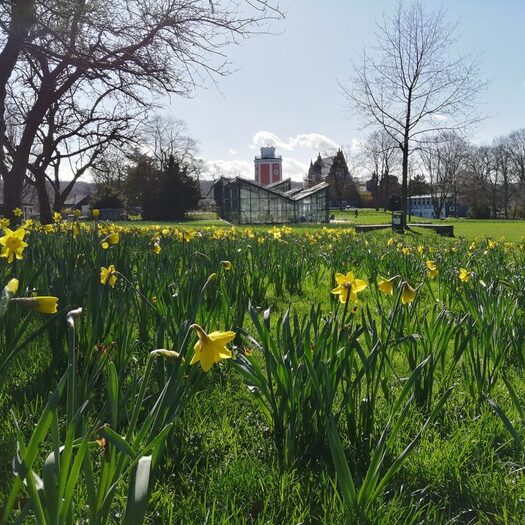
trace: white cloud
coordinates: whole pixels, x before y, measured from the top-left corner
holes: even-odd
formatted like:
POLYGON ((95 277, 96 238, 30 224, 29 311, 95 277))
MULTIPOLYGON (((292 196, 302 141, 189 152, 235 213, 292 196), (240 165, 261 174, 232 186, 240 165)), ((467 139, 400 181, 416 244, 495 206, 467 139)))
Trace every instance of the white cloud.
POLYGON ((240 160, 210 160, 206 162, 204 173, 204 178, 212 178, 216 179, 220 176, 232 177, 239 176, 247 178, 254 178, 254 164, 249 162, 240 160))
POLYGON ((281 140, 278 136, 271 132, 267 131, 259 131, 252 137, 252 142, 250 146, 251 149, 257 149, 262 146, 273 146, 279 149, 284 150, 291 150, 292 148, 289 144, 281 140))
MULTIPOLYGON (((254 179, 254 164, 249 162, 240 160, 211 160, 206 162, 203 174, 203 178, 208 179, 216 179, 220 176, 231 177, 239 176, 250 180, 254 179)), ((309 166, 293 158, 283 157, 283 178, 290 178, 295 181, 303 181, 305 175, 309 166)))
POLYGON ((283 158, 282 170, 283 174, 283 178, 290 178, 295 181, 303 181, 308 169, 307 165, 301 162, 291 158, 283 158))
MULTIPOLYGON (((262 130, 255 134, 249 147, 255 156, 261 146, 273 146, 277 148, 277 154, 283 157, 283 178, 290 178, 295 181, 303 181, 311 159, 316 159, 318 152, 323 156, 335 154, 339 146, 336 142, 326 136, 319 133, 302 133, 284 140, 274 133, 262 130), (293 158, 291 157, 293 151, 293 158)), ((233 177, 238 176, 254 180, 254 167, 253 158, 248 161, 232 159, 205 160, 204 178, 215 179, 220 176, 233 177)), ((359 148, 359 141, 353 140, 351 150, 359 148)), ((238 151, 230 148, 227 152, 231 155, 239 155, 238 151)))
POLYGON ((339 145, 328 137, 319 133, 307 133, 299 134, 294 137, 290 137, 285 141, 272 132, 261 130, 256 133, 252 139, 251 149, 256 149, 262 146, 274 146, 279 149, 287 151, 294 151, 301 148, 312 150, 319 152, 323 155, 327 155, 334 154, 337 150, 339 145))
POLYGON ((449 116, 438 113, 434 113, 430 115, 432 119, 438 121, 444 121, 448 120, 449 116))

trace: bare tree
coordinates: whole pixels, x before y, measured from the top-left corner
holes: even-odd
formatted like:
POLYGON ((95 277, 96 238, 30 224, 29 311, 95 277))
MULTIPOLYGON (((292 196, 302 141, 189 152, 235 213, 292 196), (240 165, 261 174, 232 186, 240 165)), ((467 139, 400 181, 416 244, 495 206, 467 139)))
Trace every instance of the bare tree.
POLYGON ((438 134, 426 137, 420 146, 420 157, 428 177, 433 208, 436 217, 440 217, 447 201, 451 199, 454 201, 454 209, 457 210, 459 181, 465 167, 468 151, 468 144, 459 134, 453 131, 443 131, 438 134))
POLYGON ((189 135, 186 123, 182 120, 156 115, 149 121, 145 127, 143 135, 144 139, 144 146, 155 160, 161 171, 170 157, 174 157, 180 162, 187 166, 189 170, 199 174, 203 170, 202 161, 197 157, 198 147, 197 141, 189 135))
MULTIPOLYGON (((4 202, 8 215, 12 217, 13 209, 20 206, 23 186, 40 129, 49 121, 49 114, 56 106, 61 107, 73 90, 84 90, 81 96, 96 98, 106 90, 130 106, 149 107, 160 94, 188 95, 198 86, 230 71, 223 48, 253 34, 266 31, 270 22, 282 14, 266 0, 247 0, 234 4, 224 1, 192 0, 109 0, 105 2, 87 2, 83 0, 12 0, 12 10, 0 5, 0 97, 0 173, 4 181, 4 202), (24 111, 25 119, 18 121, 22 128, 17 143, 6 144, 6 108, 9 102, 24 111), (13 86, 10 93, 15 100, 7 101, 9 84, 13 86)), ((111 114, 111 106, 104 107, 111 114)))
POLYGON ((490 214, 490 201, 488 188, 490 174, 493 164, 492 152, 489 146, 484 145, 482 146, 470 146, 467 160, 467 168, 464 177, 465 182, 463 185, 461 199, 472 208, 472 212, 475 218, 489 218, 490 214))
POLYGON ((456 25, 447 23, 444 10, 426 11, 422 1, 418 0, 409 5, 400 4, 392 17, 383 19, 376 32, 378 46, 371 57, 364 52, 361 64, 354 66, 354 75, 348 88, 342 87, 349 103, 362 117, 365 125, 375 126, 387 132, 400 148, 402 155, 402 209, 406 214, 407 200, 409 157, 416 147, 420 136, 444 130, 463 129, 477 120, 475 101, 483 85, 475 58, 471 56, 452 56, 456 25))
POLYGON ((372 172, 372 177, 376 176, 376 195, 374 196, 376 201, 376 207, 382 206, 386 212, 389 200, 391 187, 391 177, 395 173, 400 157, 400 151, 397 144, 390 135, 384 130, 378 130, 371 133, 367 138, 362 145, 364 161, 372 172))

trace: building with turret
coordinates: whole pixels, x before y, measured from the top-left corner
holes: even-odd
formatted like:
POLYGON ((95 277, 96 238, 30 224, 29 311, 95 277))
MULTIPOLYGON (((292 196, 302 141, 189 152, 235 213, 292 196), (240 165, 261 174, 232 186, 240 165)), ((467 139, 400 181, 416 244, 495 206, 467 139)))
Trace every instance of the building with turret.
POLYGON ((361 205, 359 194, 355 183, 349 171, 344 154, 340 148, 334 156, 323 157, 319 154, 315 162, 311 161, 309 169, 304 180, 304 184, 307 188, 315 186, 323 182, 329 184, 329 194, 331 205, 340 207, 344 205, 359 206, 361 205))
POLYGON ((266 146, 260 149, 261 153, 260 156, 256 156, 254 160, 255 174, 255 181, 262 186, 267 186, 282 181, 282 156, 275 156, 275 147, 266 146))

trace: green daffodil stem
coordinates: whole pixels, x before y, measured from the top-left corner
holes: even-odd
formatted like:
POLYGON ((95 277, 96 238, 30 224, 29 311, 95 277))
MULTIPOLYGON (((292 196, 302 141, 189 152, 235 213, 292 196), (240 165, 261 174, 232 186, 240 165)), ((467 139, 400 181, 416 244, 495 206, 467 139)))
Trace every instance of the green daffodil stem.
POLYGON ((348 292, 344 306, 343 312, 342 319, 341 329, 345 326, 347 313, 348 311, 348 305, 350 300, 351 290, 351 286, 352 286, 349 282, 348 287, 348 292))
POLYGON ((157 316, 159 316, 160 315, 157 309, 141 291, 125 276, 122 273, 118 271, 117 271, 112 272, 116 275, 120 276, 144 301, 153 309, 157 316))
POLYGON ((147 387, 148 387, 149 379, 151 372, 153 360, 153 356, 149 353, 147 358, 145 371, 144 372, 140 389, 139 394, 136 400, 127 433, 126 434, 126 440, 129 440, 133 434, 136 426, 141 408, 144 400, 147 387))
POLYGON ((68 344, 69 348, 68 355, 67 395, 66 406, 66 412, 68 424, 70 424, 73 420, 76 408, 76 366, 77 368, 76 356, 75 319, 81 315, 83 309, 79 308, 71 311, 67 314, 68 338, 68 344))

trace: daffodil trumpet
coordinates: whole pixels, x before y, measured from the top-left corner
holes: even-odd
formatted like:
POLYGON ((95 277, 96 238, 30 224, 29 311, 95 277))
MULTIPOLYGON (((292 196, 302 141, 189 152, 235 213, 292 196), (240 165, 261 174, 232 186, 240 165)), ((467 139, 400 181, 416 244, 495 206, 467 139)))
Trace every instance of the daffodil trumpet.
POLYGON ((223 359, 230 359, 232 355, 231 351, 226 348, 226 344, 232 341, 235 337, 237 333, 230 331, 225 332, 215 331, 207 334, 201 326, 197 324, 189 326, 197 332, 198 340, 194 347, 195 353, 189 365, 200 363, 201 367, 204 372, 208 372, 214 364, 223 359))
POLYGON ((58 298, 53 296, 37 296, 35 297, 29 297, 15 298, 11 299, 11 303, 18 304, 27 309, 31 309, 37 312, 47 314, 53 314, 57 313, 58 309, 58 298))

